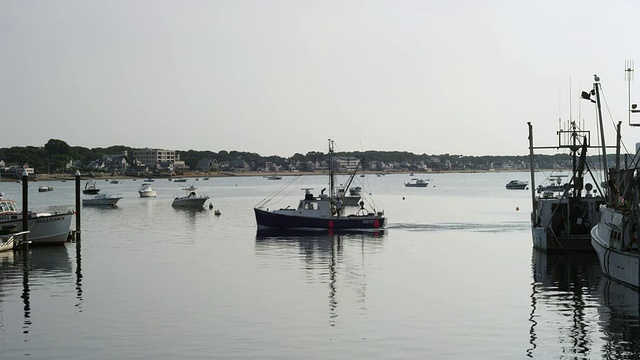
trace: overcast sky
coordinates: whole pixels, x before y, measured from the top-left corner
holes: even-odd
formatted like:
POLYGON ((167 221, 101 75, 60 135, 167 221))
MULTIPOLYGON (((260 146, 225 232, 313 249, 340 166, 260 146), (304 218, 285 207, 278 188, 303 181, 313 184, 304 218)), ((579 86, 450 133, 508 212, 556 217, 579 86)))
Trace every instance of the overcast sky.
MULTIPOLYGON (((95 1, 83 0, 0 0, 0 114, 3 136, 2 146, 42 146, 51 138, 90 148, 117 145, 183 150, 235 150, 282 156, 326 150, 327 138, 335 139, 339 151, 407 151, 419 154, 528 155, 527 122, 533 122, 536 145, 555 145, 559 118, 581 120, 595 133, 595 112, 590 102, 578 101, 580 90, 591 90, 595 72, 600 76, 608 107, 604 109, 607 137, 613 138, 611 121, 628 122, 625 60, 637 60, 640 72, 640 1, 401 0, 378 1, 372 0, 260 0, 121 0, 95 1)), ((640 129, 625 126, 622 137, 631 144, 640 139, 640 129)), ((631 83, 631 95, 640 102, 640 79, 631 83)))

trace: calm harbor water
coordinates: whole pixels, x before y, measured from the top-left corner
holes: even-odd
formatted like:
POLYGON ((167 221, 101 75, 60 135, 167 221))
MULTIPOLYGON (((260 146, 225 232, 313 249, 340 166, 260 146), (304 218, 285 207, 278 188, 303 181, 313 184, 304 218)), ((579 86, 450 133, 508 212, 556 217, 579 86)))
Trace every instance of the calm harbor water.
MULTIPOLYGON (((428 188, 405 188, 409 175, 366 176, 360 179, 389 218, 388 229, 371 233, 257 234, 252 207, 293 178, 271 181, 258 177, 231 177, 192 181, 223 214, 217 218, 209 208, 198 211, 175 209, 170 205, 182 185, 159 179, 152 184, 159 197, 140 199, 136 192, 142 181, 97 182, 104 192, 124 195, 117 208, 82 208, 82 242, 59 247, 31 248, 28 253, 0 253, 0 359, 119 359, 142 358, 181 359, 433 359, 628 358, 640 357, 640 327, 638 293, 609 281, 601 275, 595 255, 548 255, 532 250, 529 217, 531 206, 530 191, 504 190, 510 179, 529 180, 529 173, 423 174, 433 182, 428 188)), ((73 182, 51 182, 54 192, 37 193, 37 183, 31 184, 29 201, 31 209, 61 211, 74 207, 73 182)), ((1 183, 6 198, 21 199, 19 183, 1 183)), ((298 185, 277 207, 296 204, 305 185, 298 185)), ((317 192, 328 185, 325 177, 315 176, 310 179, 317 192)))

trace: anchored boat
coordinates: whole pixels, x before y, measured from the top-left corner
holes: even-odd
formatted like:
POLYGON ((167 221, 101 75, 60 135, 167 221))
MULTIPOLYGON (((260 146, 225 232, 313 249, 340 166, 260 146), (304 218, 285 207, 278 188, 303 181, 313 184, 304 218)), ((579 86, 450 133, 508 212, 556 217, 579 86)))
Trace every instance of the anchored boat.
POLYGON ((186 192, 186 196, 177 197, 173 200, 172 205, 174 207, 189 207, 193 208, 193 207, 197 208, 202 207, 209 198, 208 196, 198 195, 196 192, 196 188, 192 184, 191 186, 184 188, 186 192))

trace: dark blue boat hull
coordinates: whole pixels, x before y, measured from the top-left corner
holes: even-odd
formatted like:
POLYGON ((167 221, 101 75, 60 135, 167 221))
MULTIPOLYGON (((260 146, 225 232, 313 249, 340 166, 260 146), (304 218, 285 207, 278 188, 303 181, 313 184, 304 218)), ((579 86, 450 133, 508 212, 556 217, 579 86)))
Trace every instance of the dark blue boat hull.
POLYGON ((255 208, 254 210, 257 224, 259 229, 378 229, 383 228, 386 224, 386 217, 379 215, 347 216, 338 217, 320 218, 297 216, 296 211, 291 211, 291 214, 286 214, 267 211, 255 208))

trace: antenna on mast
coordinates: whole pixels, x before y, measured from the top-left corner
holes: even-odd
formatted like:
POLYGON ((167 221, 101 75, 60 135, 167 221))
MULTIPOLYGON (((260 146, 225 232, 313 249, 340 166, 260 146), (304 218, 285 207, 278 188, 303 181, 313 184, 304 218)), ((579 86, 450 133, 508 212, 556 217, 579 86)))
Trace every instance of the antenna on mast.
POLYGON ((634 60, 625 60, 625 80, 628 84, 628 107, 629 115, 628 113, 629 121, 629 126, 640 126, 640 123, 631 123, 631 117, 632 113, 636 113, 640 112, 637 108, 637 104, 631 104, 631 83, 634 79, 634 60))
POLYGON ((572 99, 571 78, 571 74, 569 77, 569 121, 571 122, 573 121, 572 116, 572 99))

